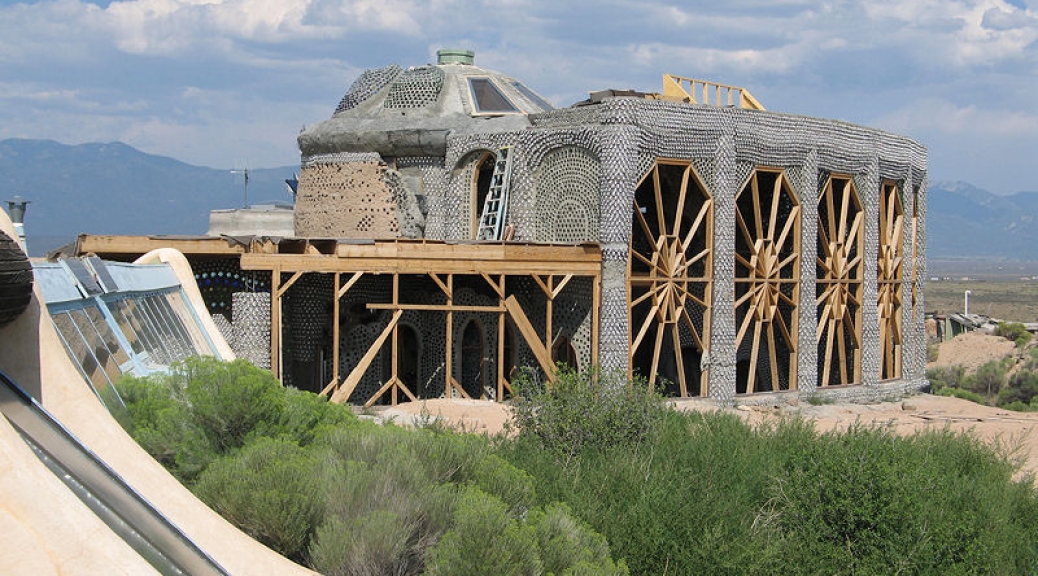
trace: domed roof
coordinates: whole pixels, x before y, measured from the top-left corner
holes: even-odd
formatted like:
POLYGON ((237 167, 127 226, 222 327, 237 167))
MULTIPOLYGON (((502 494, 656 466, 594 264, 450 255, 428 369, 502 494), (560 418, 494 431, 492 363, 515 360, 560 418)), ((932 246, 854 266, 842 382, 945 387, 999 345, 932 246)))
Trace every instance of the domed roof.
POLYGON ((304 157, 339 152, 377 152, 385 156, 441 156, 445 154, 447 133, 459 134, 520 129, 528 125, 527 115, 553 110, 551 104, 521 82, 499 72, 474 66, 473 52, 458 50, 439 50, 437 64, 412 67, 403 69, 395 64, 363 72, 348 89, 331 118, 308 128, 298 138, 300 150, 304 157))

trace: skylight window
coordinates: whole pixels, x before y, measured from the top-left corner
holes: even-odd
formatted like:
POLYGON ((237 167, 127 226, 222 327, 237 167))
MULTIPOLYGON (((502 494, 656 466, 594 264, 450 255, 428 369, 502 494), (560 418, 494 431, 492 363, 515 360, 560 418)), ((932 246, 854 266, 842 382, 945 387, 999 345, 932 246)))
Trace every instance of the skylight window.
POLYGON ((513 81, 512 84, 515 89, 532 102, 546 111, 554 110, 554 106, 525 85, 517 81, 513 81))
POLYGON ((468 80, 473 102, 477 113, 513 113, 520 111, 498 88, 489 78, 471 77, 468 80))

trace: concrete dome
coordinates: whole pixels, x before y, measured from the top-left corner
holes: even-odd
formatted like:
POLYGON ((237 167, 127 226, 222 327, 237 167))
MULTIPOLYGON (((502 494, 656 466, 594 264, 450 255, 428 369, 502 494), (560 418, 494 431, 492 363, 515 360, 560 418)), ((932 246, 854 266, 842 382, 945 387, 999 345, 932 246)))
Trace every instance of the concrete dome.
POLYGON ((552 105, 522 83, 502 73, 475 66, 472 52, 460 50, 439 50, 437 64, 404 68, 394 65, 364 71, 350 87, 331 118, 305 129, 298 138, 299 148, 304 158, 316 155, 344 152, 375 152, 388 157, 415 156, 441 156, 445 155, 447 134, 481 133, 517 130, 529 125, 527 115, 553 110, 552 105))

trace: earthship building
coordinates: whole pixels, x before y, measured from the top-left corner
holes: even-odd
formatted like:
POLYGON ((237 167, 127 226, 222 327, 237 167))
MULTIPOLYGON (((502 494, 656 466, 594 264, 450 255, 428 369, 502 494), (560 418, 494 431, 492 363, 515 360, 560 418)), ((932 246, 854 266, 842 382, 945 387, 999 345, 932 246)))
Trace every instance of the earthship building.
POLYGON ((908 138, 844 122, 767 111, 745 89, 664 74, 662 93, 604 90, 569 108, 556 109, 520 81, 476 65, 471 51, 440 50, 437 65, 368 69, 351 85, 331 117, 306 129, 297 137, 301 154, 292 238, 262 232, 186 239, 80 236, 78 251, 116 259, 160 245, 177 247, 190 258, 199 284, 237 354, 273 370, 285 384, 328 394, 333 400, 367 404, 444 396, 502 399, 510 395, 510 381, 520 369, 551 380, 556 362, 637 374, 668 395, 708 397, 723 403, 769 402, 785 396, 822 394, 856 401, 894 395, 925 385, 926 345, 922 305, 926 149, 908 138))

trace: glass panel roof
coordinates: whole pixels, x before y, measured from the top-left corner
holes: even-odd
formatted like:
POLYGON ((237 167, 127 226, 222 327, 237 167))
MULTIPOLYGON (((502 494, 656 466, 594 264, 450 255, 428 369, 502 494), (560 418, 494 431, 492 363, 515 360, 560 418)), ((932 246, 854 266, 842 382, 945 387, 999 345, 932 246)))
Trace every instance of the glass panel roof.
POLYGON ((491 82, 489 78, 471 77, 468 79, 473 102, 478 113, 491 113, 495 112, 506 113, 519 112, 519 109, 491 82))

